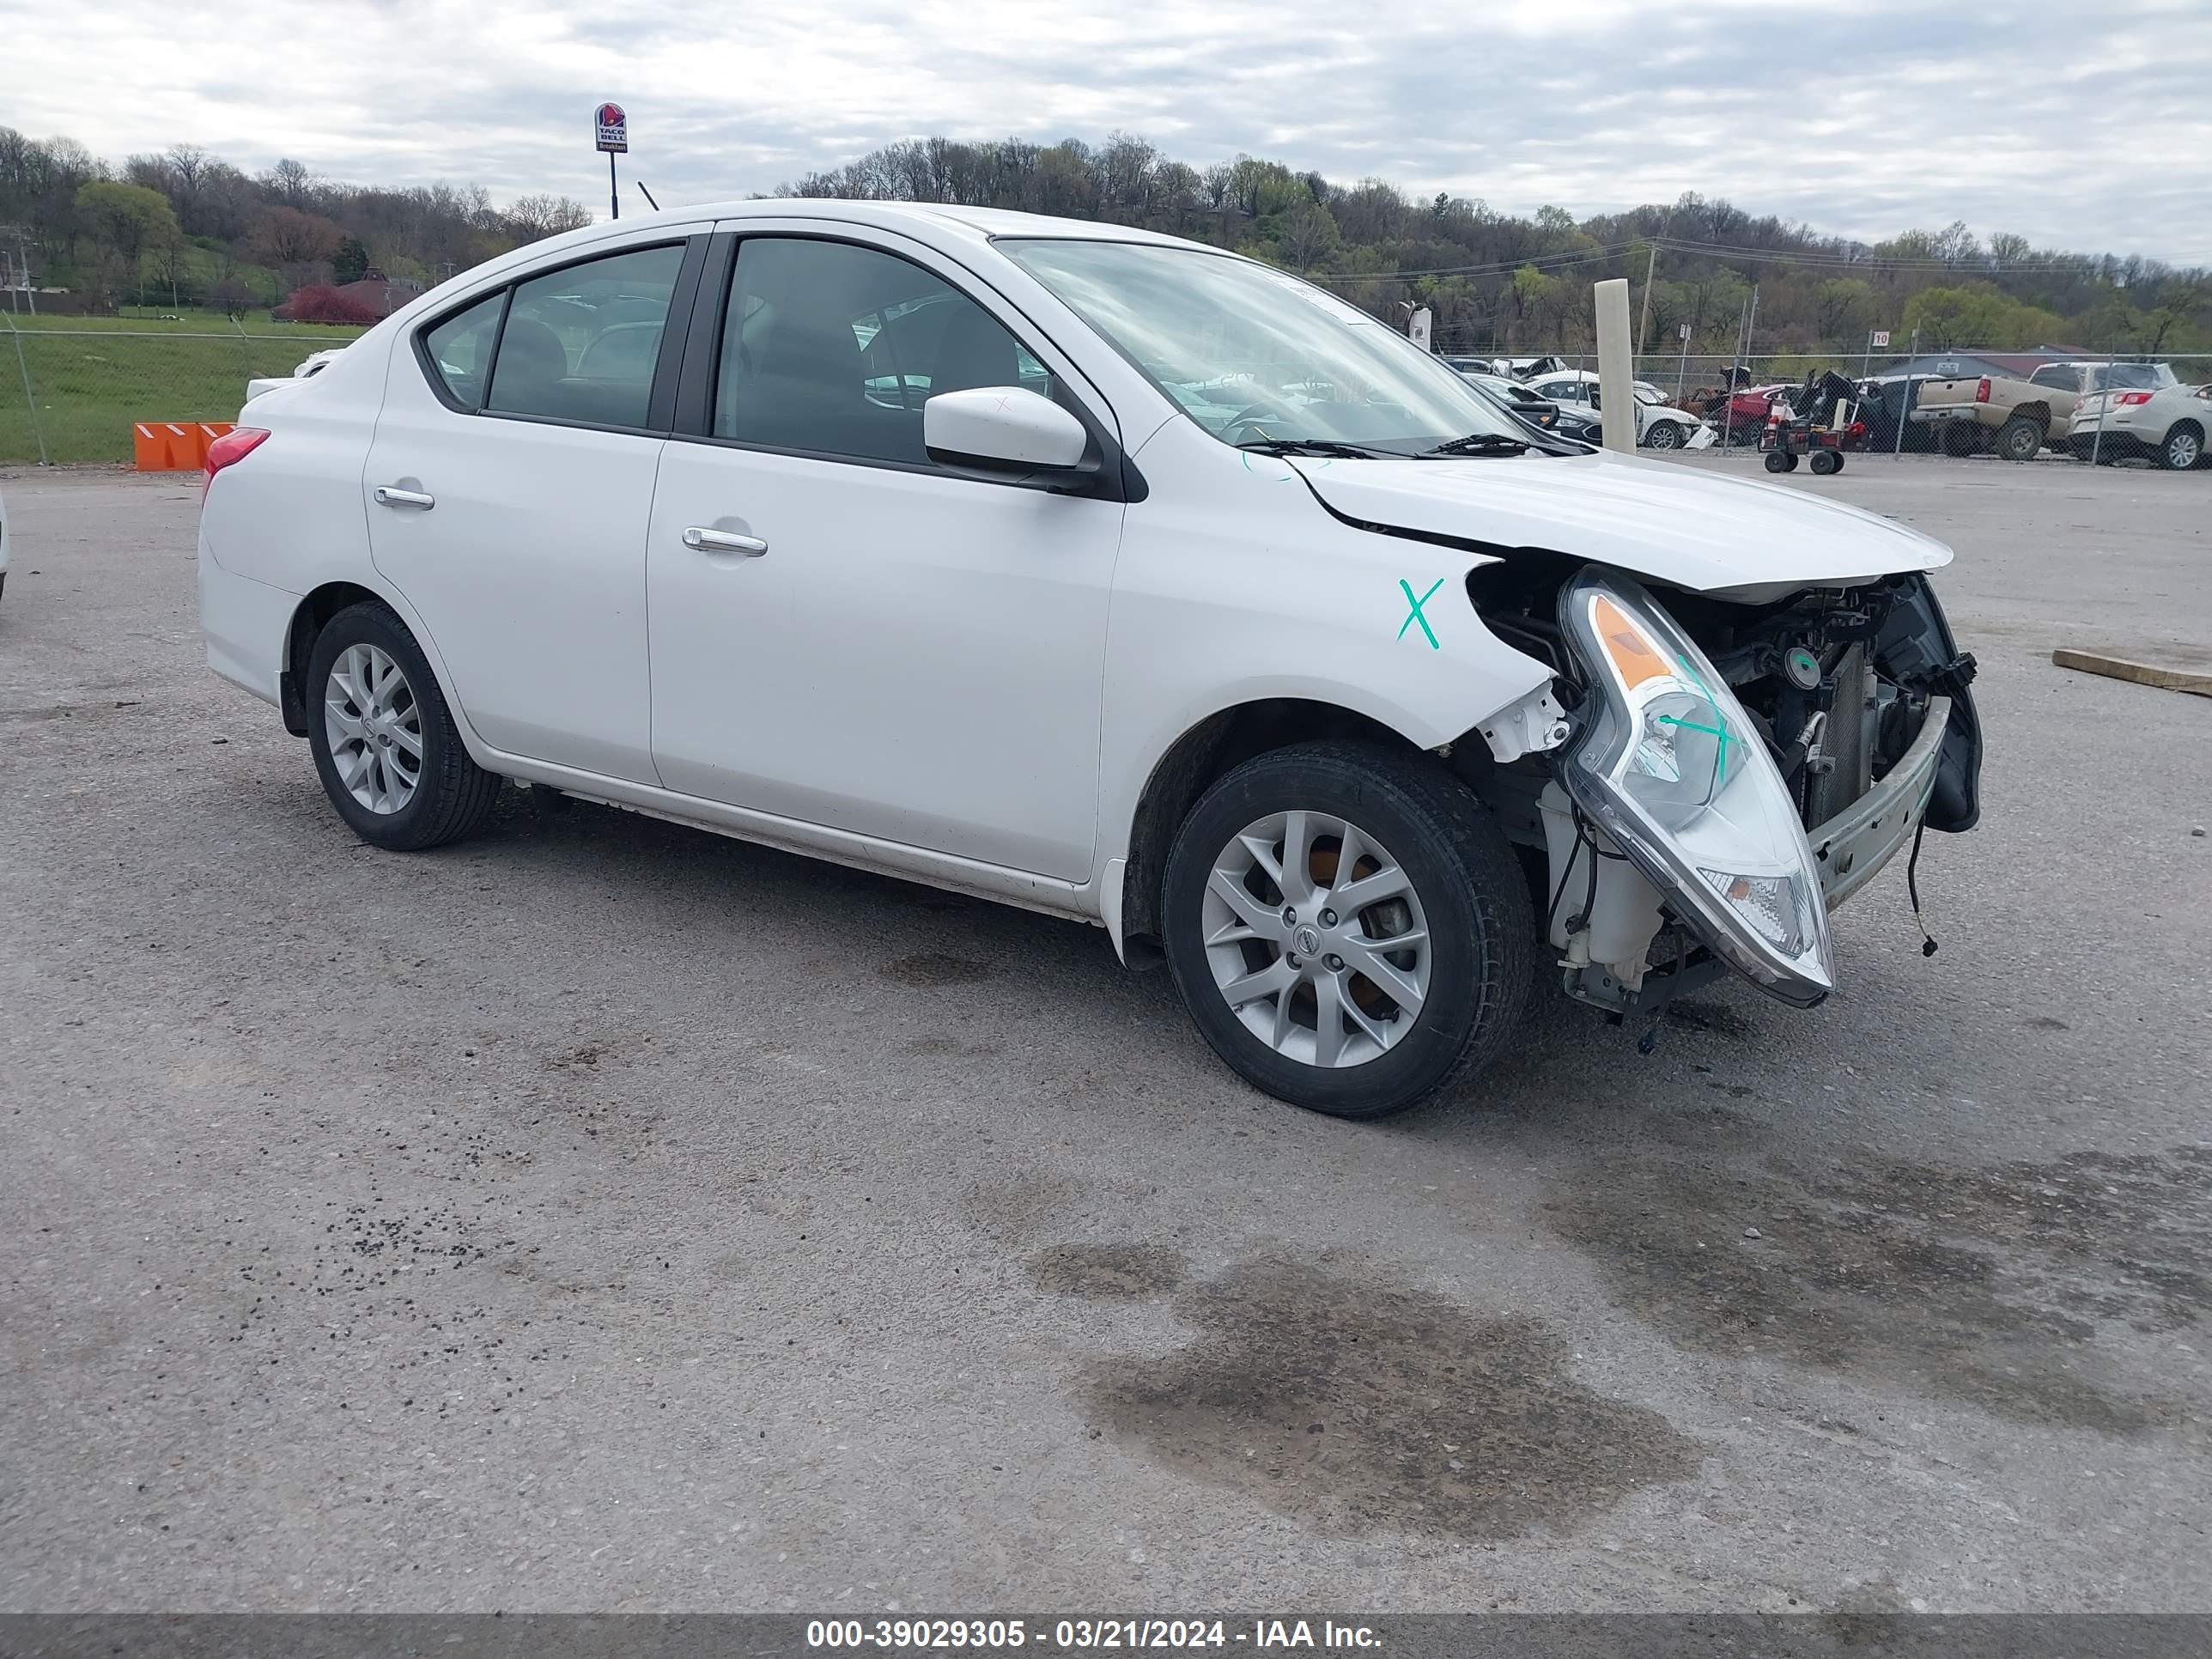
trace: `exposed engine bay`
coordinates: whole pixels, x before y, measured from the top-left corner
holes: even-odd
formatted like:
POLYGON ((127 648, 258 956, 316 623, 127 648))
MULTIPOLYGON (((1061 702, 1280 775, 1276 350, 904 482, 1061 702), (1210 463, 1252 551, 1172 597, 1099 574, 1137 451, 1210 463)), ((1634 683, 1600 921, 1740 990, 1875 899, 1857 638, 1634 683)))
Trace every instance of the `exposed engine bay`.
MULTIPOLYGON (((1960 833, 1977 823, 1982 736, 1969 690, 1975 663, 1959 650, 1925 575, 1912 572, 1845 586, 1762 592, 1749 603, 1663 588, 1645 596, 1680 631, 1684 672, 1699 653, 1726 684, 1717 698, 1750 727, 1805 830, 1827 909, 1840 904, 1907 842, 1917 850, 1920 826, 1960 833)), ((1590 786, 1568 769, 1583 733, 1605 717, 1586 642, 1578 647, 1562 625, 1563 594, 1592 579, 1588 568, 1556 556, 1523 550, 1469 574, 1468 594, 1493 633, 1553 667, 1566 734, 1562 742, 1500 763, 1498 735, 1486 729, 1490 754, 1474 744, 1455 744, 1454 763, 1485 798, 1524 854, 1543 933, 1559 951, 1569 994, 1617 1014, 1650 1011, 1722 971, 1712 927, 1697 925, 1708 895, 1693 881, 1667 885, 1618 820, 1612 836, 1561 785, 1590 786)), ((1659 746, 1670 754, 1673 738, 1708 729, 1695 720, 1662 713, 1659 746)), ((1802 994, 1762 986, 1800 1004, 1825 994, 1819 984, 1802 994)))

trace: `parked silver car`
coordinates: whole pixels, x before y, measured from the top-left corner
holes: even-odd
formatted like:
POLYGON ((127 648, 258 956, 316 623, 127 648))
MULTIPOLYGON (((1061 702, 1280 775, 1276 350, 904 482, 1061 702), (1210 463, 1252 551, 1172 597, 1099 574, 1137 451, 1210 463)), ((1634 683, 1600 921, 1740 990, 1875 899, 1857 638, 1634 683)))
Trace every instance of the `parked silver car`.
POLYGON ((2129 458, 2147 457, 2166 470, 2188 470, 2206 465, 2208 434, 2212 434, 2212 384, 2112 390, 2085 395, 2077 404, 2069 430, 2067 446, 2076 458, 2108 463, 2129 458))

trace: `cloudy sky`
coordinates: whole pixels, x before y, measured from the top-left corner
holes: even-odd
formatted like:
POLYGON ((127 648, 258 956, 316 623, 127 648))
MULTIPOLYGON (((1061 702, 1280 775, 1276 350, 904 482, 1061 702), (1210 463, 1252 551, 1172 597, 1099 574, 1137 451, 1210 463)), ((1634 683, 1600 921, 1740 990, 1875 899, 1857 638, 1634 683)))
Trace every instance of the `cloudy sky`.
POLYGON ((667 204, 744 196, 907 136, 1098 137, 1118 127, 1199 166, 1247 150, 1346 181, 1373 173, 1425 194, 1442 188, 1522 213, 1549 201, 1582 215, 1697 191, 1864 239, 1964 219, 1977 233, 2015 230, 2039 245, 2212 264, 2212 0, 1860 0, 1793 6, 1766 0, 1482 0, 1475 5, 1314 4, 1306 0, 750 0, 724 7, 690 1, 365 1, 325 9, 292 0, 0 1, 0 120, 40 137, 66 133, 111 158, 191 140, 253 170, 289 155, 334 178, 386 183, 476 180, 501 198, 550 190, 605 206, 604 163, 589 150, 591 106, 611 97, 629 111, 634 152, 625 167, 667 204))

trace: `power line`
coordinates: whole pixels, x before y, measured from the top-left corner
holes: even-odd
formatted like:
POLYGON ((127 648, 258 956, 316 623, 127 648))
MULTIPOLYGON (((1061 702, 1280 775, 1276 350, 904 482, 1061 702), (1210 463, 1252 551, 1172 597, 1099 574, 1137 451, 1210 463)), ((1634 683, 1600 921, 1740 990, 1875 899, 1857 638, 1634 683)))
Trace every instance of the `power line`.
POLYGON ((1813 265, 1829 268, 1901 270, 1931 270, 1966 272, 2033 272, 2086 270, 2100 263, 2099 256, 2063 256, 2037 261, 2002 260, 1985 254, 1950 259, 1922 255, 1887 256, 1872 252, 1858 254, 1808 251, 1797 252, 1655 239, 1657 246, 1668 252, 1704 255, 1721 259, 1813 265))
POLYGON ((1541 270, 1565 269, 1577 265, 1615 260, 1645 244, 1640 241, 1617 245, 1592 251, 1575 251, 1448 267, 1310 275, 1305 280, 1321 283, 1391 279, 1433 275, 1469 275, 1514 270, 1528 266, 1541 270))
POLYGON ((2099 256, 2063 256, 2042 260, 2009 261, 1983 256, 1950 259, 1920 255, 1898 256, 1751 248, 1733 245, 1693 242, 1666 238, 1641 238, 1589 250, 1575 250, 1450 266, 1307 275, 1307 280, 1323 284, 1437 276, 1471 276, 1504 273, 1528 267, 1547 272, 1612 262, 1647 248, 1730 262, 1750 262, 1854 271, 1936 271, 1965 275, 2063 273, 2093 275, 2101 261, 2099 256))

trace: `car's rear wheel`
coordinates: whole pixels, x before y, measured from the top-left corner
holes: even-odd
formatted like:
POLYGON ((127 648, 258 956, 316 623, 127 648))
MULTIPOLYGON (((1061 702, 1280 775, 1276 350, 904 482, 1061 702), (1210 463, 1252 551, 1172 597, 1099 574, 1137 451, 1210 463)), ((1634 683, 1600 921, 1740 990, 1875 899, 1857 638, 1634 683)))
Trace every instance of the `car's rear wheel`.
POLYGON ((493 811, 501 780, 472 763, 422 653, 399 617, 382 604, 362 603, 339 612, 321 629, 310 654, 308 735, 318 773, 337 813, 364 841, 393 850, 419 850, 458 839, 478 830, 493 811))
POLYGON ((1162 909, 1164 950, 1179 993, 1202 1036, 1230 1066, 1261 1090, 1303 1108, 1346 1118, 1376 1118, 1419 1103, 1498 1053, 1526 1006, 1534 939, 1523 874, 1492 818, 1468 789, 1431 763, 1366 744, 1324 741, 1269 752, 1232 769, 1204 793, 1179 829, 1165 871, 1162 909))
POLYGON ((2008 419, 1998 431, 1995 445, 1997 453, 2008 460, 2022 462, 2033 461, 2044 446, 2045 429, 2033 420, 2021 415, 2008 419))
POLYGON ((2195 426, 2185 422, 2168 431, 2159 452, 2160 465, 2166 470, 2183 471, 2193 469, 2203 461, 2205 451, 2203 434, 2195 426))

